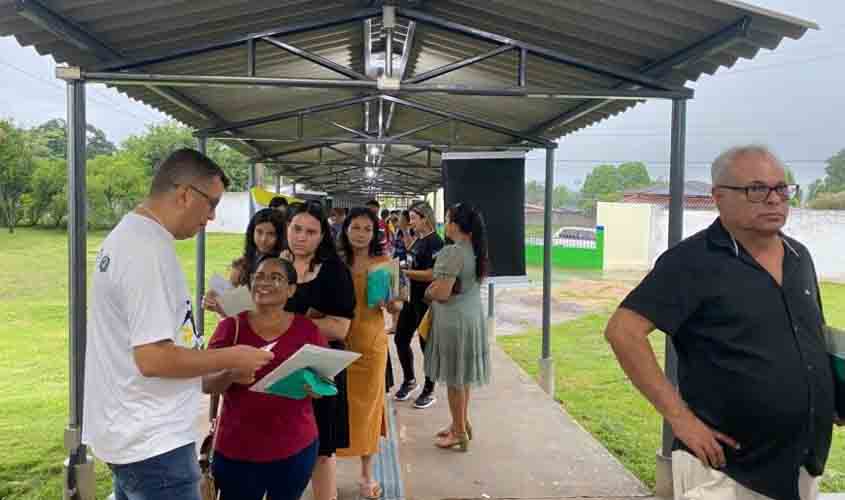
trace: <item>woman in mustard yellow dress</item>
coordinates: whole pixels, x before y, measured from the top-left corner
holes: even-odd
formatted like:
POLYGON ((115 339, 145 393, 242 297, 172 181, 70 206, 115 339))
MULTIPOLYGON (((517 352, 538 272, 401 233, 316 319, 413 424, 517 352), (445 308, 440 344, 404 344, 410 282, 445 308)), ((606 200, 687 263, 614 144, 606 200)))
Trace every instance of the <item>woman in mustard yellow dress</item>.
POLYGON ((344 222, 338 241, 340 253, 349 268, 353 278, 356 300, 355 314, 346 339, 346 349, 362 355, 347 370, 347 395, 349 411, 350 448, 336 450, 339 457, 361 457, 360 497, 368 499, 381 498, 382 488, 373 477, 372 462, 373 456, 378 453, 380 438, 386 434, 386 424, 384 400, 385 390, 385 374, 388 352, 388 339, 386 334, 384 312, 392 313, 401 308, 401 300, 368 308, 367 291, 367 270, 374 265, 388 261, 388 257, 382 256, 378 238, 378 220, 367 208, 356 208, 351 210, 344 222))

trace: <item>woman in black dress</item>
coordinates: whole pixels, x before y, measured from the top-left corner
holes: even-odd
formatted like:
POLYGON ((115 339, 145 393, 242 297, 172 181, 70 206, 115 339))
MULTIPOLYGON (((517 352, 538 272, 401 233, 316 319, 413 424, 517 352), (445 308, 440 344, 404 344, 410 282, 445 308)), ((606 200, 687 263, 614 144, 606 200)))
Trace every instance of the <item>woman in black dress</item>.
MULTIPOLYGON (((338 257, 326 216, 320 204, 310 202, 290 205, 288 212, 287 249, 281 256, 293 262, 298 276, 297 290, 284 307, 288 311, 308 316, 317 326, 332 348, 344 349, 344 341, 354 315, 355 303, 354 285, 349 270, 338 257)), ((314 409, 319 432, 319 458, 312 477, 313 496, 315 500, 331 500, 337 498, 335 453, 337 449, 349 447, 349 423, 346 390, 346 376, 344 371, 334 379, 338 389, 338 396, 314 400, 314 409)))

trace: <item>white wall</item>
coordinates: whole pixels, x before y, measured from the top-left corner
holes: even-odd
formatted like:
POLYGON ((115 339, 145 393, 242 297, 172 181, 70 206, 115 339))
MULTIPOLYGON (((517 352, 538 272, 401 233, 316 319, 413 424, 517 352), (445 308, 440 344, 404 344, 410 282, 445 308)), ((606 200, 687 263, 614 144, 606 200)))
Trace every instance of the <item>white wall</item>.
POLYGON ((650 269, 650 242, 652 213, 652 206, 643 204, 609 203, 600 202, 597 208, 597 225, 605 227, 604 270, 633 270, 644 271, 650 269))
POLYGON ((248 192, 225 192, 222 197, 220 202, 217 207, 215 220, 210 222, 206 228, 208 232, 238 233, 245 234, 249 221, 249 202, 250 196, 248 192))
MULTIPOLYGON (((647 205, 612 203, 598 203, 598 225, 605 225, 605 270, 641 270, 651 268, 657 257, 668 248, 668 209, 647 205), (643 244, 648 250, 643 253, 643 244)), ((801 209, 792 209, 784 232, 804 244, 810 250, 820 278, 828 280, 845 281, 845 211, 828 211, 801 209)), ((688 237, 708 227, 719 214, 715 211, 685 210, 683 234, 688 237)))

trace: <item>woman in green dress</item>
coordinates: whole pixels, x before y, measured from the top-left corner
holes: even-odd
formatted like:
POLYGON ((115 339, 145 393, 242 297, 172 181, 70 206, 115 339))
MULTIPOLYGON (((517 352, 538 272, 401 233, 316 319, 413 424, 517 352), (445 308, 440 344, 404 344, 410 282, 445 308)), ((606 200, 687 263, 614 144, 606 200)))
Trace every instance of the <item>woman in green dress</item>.
POLYGON ((432 324, 430 337, 426 347, 425 366, 426 376, 447 385, 452 424, 438 433, 437 447, 467 452, 471 435, 471 427, 468 421, 468 410, 470 399, 470 388, 488 384, 490 377, 490 354, 485 317, 481 301, 480 286, 489 269, 486 234, 483 218, 478 210, 465 204, 456 204, 447 211, 446 234, 454 243, 443 248, 438 255, 433 272, 435 279, 426 291, 426 295, 432 302, 432 324))

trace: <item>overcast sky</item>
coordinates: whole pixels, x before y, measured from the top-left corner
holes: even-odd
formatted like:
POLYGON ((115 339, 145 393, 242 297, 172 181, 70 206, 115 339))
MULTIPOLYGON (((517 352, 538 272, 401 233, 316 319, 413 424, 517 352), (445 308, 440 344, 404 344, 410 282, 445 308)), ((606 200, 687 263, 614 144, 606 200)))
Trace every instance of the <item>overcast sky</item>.
MULTIPOLYGON (((818 22, 821 31, 811 31, 798 41, 786 40, 774 51, 762 50, 753 61, 740 60, 734 68, 721 70, 713 77, 705 76, 690 86, 696 89, 695 97, 688 105, 687 154, 687 179, 706 180, 709 174, 709 163, 721 150, 738 143, 758 142, 769 145, 794 169, 798 182, 805 186, 824 175, 825 161, 845 146, 845 0, 750 0, 753 4, 818 22)), ((645 161, 654 178, 668 177, 669 144, 671 103, 654 101, 646 103, 622 115, 562 139, 555 171, 556 183, 578 188, 586 175, 597 164, 606 162, 645 161)), ((49 57, 40 56, 31 48, 21 48, 12 37, 0 38, 0 117, 13 118, 18 124, 29 127, 56 117, 65 117, 65 85, 54 78, 54 61, 49 57)), ((167 119, 162 114, 100 85, 90 85, 88 95, 88 121, 105 131, 110 140, 118 144, 129 135, 142 132, 148 124, 167 119)), ((544 168, 543 152, 529 154, 527 173, 530 179, 542 180, 544 168)))

